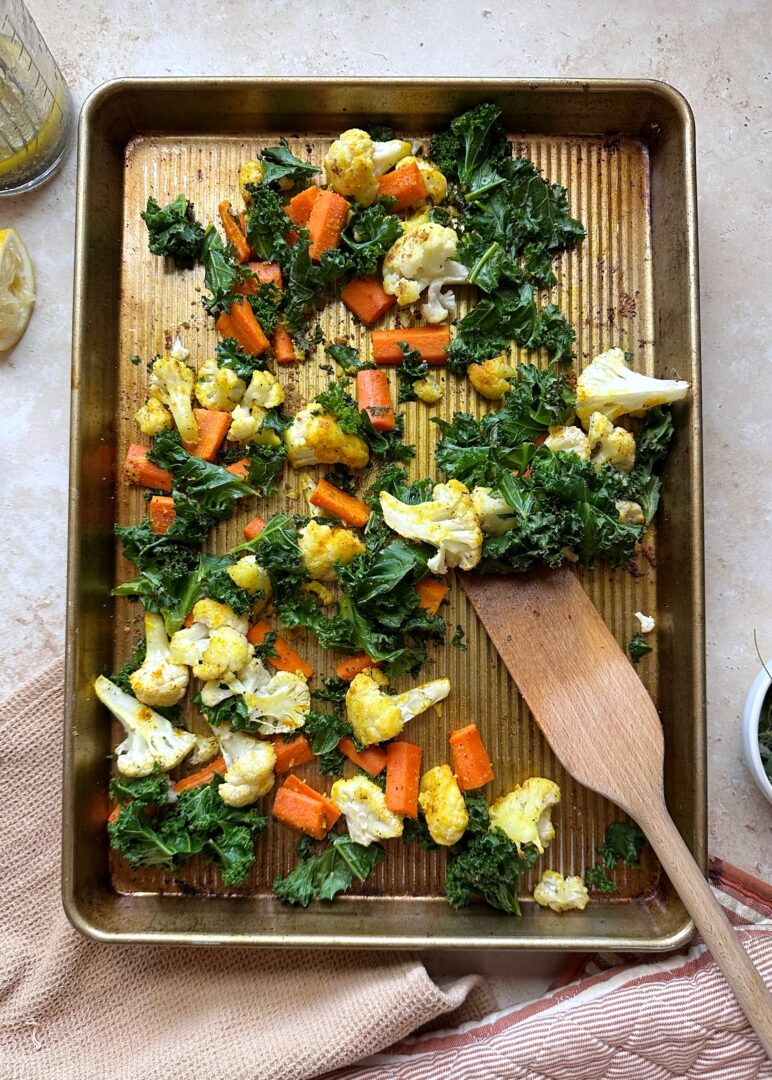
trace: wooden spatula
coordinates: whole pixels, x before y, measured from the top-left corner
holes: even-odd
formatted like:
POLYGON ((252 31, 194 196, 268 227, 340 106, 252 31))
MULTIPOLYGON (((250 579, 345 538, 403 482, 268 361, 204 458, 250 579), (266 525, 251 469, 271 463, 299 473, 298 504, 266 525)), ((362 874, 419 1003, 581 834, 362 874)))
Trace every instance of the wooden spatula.
POLYGON ((663 788, 663 737, 660 719, 647 691, 575 575, 570 570, 537 570, 508 578, 460 574, 461 585, 552 748, 566 770, 582 784, 615 802, 639 823, 766 1050, 772 1057, 772 998, 731 927, 666 809, 663 788))

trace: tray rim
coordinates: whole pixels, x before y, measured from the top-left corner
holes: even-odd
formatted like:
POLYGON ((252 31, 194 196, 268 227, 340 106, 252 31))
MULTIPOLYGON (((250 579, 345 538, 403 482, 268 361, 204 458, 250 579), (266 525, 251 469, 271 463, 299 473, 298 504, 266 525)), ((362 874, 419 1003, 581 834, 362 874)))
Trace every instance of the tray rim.
POLYGON ((118 931, 101 928, 82 910, 76 894, 75 857, 76 808, 73 789, 77 688, 77 622, 75 617, 80 578, 76 542, 80 533, 80 492, 78 484, 80 459, 82 343, 89 317, 81 300, 85 284, 83 253, 88 241, 86 214, 89 192, 85 165, 91 149, 91 124, 95 113, 114 95, 136 91, 203 90, 208 93, 235 88, 414 86, 418 89, 468 89, 482 94, 518 90, 548 93, 558 91, 625 93, 645 90, 663 99, 679 113, 683 143, 686 223, 684 238, 686 248, 689 338, 693 364, 694 421, 688 434, 692 467, 690 477, 694 513, 701 527, 695 530, 691 564, 694 591, 691 659, 695 709, 695 796, 694 800, 695 858, 704 874, 707 866, 707 793, 704 552, 700 331, 695 128, 694 114, 687 98, 676 88, 663 80, 626 78, 530 78, 286 76, 147 76, 115 78, 98 85, 84 101, 78 122, 72 348, 67 571, 61 877, 62 904, 70 924, 84 936, 99 943, 327 948, 559 950, 600 950, 661 952, 684 946, 696 930, 688 914, 677 931, 648 937, 587 934, 572 938, 547 934, 526 938, 498 934, 465 938, 417 935, 241 933, 193 932, 170 930, 118 931))

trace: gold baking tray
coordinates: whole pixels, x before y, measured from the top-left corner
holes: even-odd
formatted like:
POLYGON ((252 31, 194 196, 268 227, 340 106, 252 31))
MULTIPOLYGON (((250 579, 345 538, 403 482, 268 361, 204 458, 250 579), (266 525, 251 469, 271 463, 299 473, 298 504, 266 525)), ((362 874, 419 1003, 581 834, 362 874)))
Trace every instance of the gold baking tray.
MULTIPOLYGON (((280 134, 319 164, 330 139, 345 127, 390 122, 402 136, 424 139, 457 112, 486 99, 499 103, 515 145, 567 189, 571 208, 587 227, 586 242, 558 262, 558 302, 576 327, 579 364, 612 345, 630 349, 646 372, 690 379, 694 393, 677 411, 677 433, 656 528, 629 569, 582 574, 585 586, 622 645, 635 630, 634 611, 657 613, 656 648, 638 669, 661 712, 667 747, 665 782, 669 809, 696 858, 705 863, 704 641, 694 134, 690 108, 677 92, 657 82, 289 79, 151 79, 108 82, 88 99, 80 120, 73 354, 73 386, 64 809, 63 895, 66 912, 79 931, 102 941, 320 946, 553 948, 572 949, 669 949, 689 939, 691 922, 648 848, 639 869, 618 874, 619 893, 593 901, 585 912, 557 916, 529 902, 534 877, 523 877, 523 917, 517 920, 478 904, 455 914, 442 897, 443 855, 393 843, 373 879, 353 894, 303 910, 286 908, 271 897, 271 881, 294 863, 294 834, 271 824, 260 841, 254 874, 240 890, 223 890, 211 868, 193 861, 176 874, 132 870, 109 854, 105 829, 110 752, 117 735, 91 690, 92 679, 126 657, 141 630, 140 608, 111 598, 112 585, 131 571, 116 554, 112 523, 138 521, 144 512, 142 493, 121 483, 120 466, 127 444, 138 437, 132 416, 143 396, 145 369, 129 356, 151 357, 179 333, 196 361, 211 354, 216 336, 201 307, 197 273, 173 271, 149 254, 140 211, 151 193, 163 203, 183 190, 194 201, 200 220, 214 220, 220 198, 236 200, 239 163, 280 134)), ((439 719, 432 713, 413 722, 410 736, 423 744, 427 767, 447 759, 447 731, 474 719, 497 767, 492 798, 534 773, 553 777, 563 790, 555 840, 540 865, 581 874, 617 809, 568 778, 555 760, 455 582, 445 611, 449 629, 462 625, 469 651, 440 646, 432 653, 427 676, 449 675, 454 690, 439 719)), ((431 475, 437 406, 406 405, 408 438, 419 445, 413 475, 431 475)), ((314 359, 278 373, 295 401, 312 396, 328 379, 314 359)), ((320 318, 326 339, 344 338, 368 351, 368 339, 339 304, 330 304, 320 318)), ((297 477, 288 473, 277 495, 259 505, 264 516, 281 508, 305 512, 297 477)), ((443 413, 482 407, 464 380, 447 377, 443 413)), ((234 520, 219 529, 210 546, 221 551, 241 537, 241 525, 258 510, 250 499, 234 520)), ((333 661, 309 639, 299 645, 321 674, 330 674, 333 661)))

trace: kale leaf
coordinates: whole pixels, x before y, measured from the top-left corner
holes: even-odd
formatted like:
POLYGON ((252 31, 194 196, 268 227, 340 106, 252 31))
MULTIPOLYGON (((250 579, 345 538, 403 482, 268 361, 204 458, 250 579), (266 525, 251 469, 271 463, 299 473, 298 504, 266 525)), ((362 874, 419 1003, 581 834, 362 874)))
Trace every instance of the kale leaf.
POLYGON ((646 655, 652 651, 652 646, 650 646, 640 632, 637 632, 631 639, 628 645, 628 652, 633 663, 636 664, 646 655))
POLYGON ((507 141, 500 108, 490 103, 484 103, 452 119, 448 130, 435 134, 430 141, 429 156, 448 180, 458 180, 465 188, 472 184, 479 188, 483 176, 477 171, 487 166, 494 169, 511 157, 511 146, 507 141))
POLYGON ((285 877, 277 876, 273 886, 274 895, 283 902, 307 907, 312 899, 332 900, 338 893, 351 887, 355 878, 363 882, 372 872, 385 855, 384 849, 376 844, 366 847, 354 842, 346 835, 338 835, 330 845, 317 854, 302 858, 296 867, 285 877))
POLYGON ((342 240, 349 253, 348 264, 348 271, 352 277, 373 275, 377 272, 380 260, 403 233, 402 226, 397 216, 389 212, 384 200, 380 200, 366 209, 359 208, 355 211, 342 235, 342 240))
POLYGON ((518 877, 534 864, 540 854, 533 844, 524 845, 520 854, 515 844, 502 832, 496 830, 477 834, 469 841, 463 841, 453 848, 448 859, 445 883, 446 896, 451 906, 457 909, 467 905, 475 894, 482 896, 490 906, 514 915, 521 915, 517 894, 518 877))
POLYGON ((609 876, 604 866, 600 863, 596 863, 586 869, 584 876, 585 885, 590 889, 606 893, 612 893, 617 891, 617 887, 609 876))
POLYGON ((146 208, 140 215, 147 225, 149 236, 149 249, 152 254, 172 258, 177 266, 190 269, 199 259, 204 238, 204 228, 195 219, 193 203, 187 200, 185 195, 181 194, 170 203, 162 208, 152 196, 148 198, 146 208))
POLYGON ((608 868, 613 870, 620 861, 629 866, 638 867, 641 851, 646 842, 645 834, 637 825, 621 821, 611 822, 606 830, 603 843, 596 848, 597 852, 602 856, 608 868))
POLYGON ((270 361, 266 355, 256 356, 245 352, 234 338, 226 338, 218 341, 215 350, 215 356, 218 366, 230 369, 248 383, 253 372, 257 370, 262 371, 268 368, 270 361))
MULTIPOLYGON (((219 465, 193 456, 186 451, 176 430, 167 430, 156 436, 148 455, 149 460, 170 472, 174 479, 174 492, 175 510, 179 518, 178 490, 187 499, 192 501, 213 522, 219 522, 231 514, 236 502, 245 496, 256 494, 254 488, 219 465)), ((172 537, 176 531, 177 517, 166 534, 172 537)))
POLYGON ((397 369, 398 387, 398 403, 414 400, 417 398, 414 388, 413 382, 427 378, 429 370, 428 362, 421 360, 420 350, 410 348, 406 342, 399 342, 398 345, 402 352, 403 356, 402 362, 397 369))
POLYGON ((286 140, 282 137, 278 146, 271 147, 264 149, 260 155, 263 165, 263 173, 262 184, 268 186, 281 180, 291 180, 295 182, 308 179, 321 171, 318 167, 309 162, 302 161, 292 153, 286 140))

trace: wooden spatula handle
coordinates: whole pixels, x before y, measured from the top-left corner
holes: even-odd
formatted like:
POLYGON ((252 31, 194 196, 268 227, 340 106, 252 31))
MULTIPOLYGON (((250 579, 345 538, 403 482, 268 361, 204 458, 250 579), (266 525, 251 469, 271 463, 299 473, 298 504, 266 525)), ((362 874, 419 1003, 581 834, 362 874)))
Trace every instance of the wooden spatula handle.
POLYGON ((652 802, 644 813, 636 815, 663 867, 699 930, 766 1052, 772 1059, 772 997, 724 913, 662 802, 652 802))

